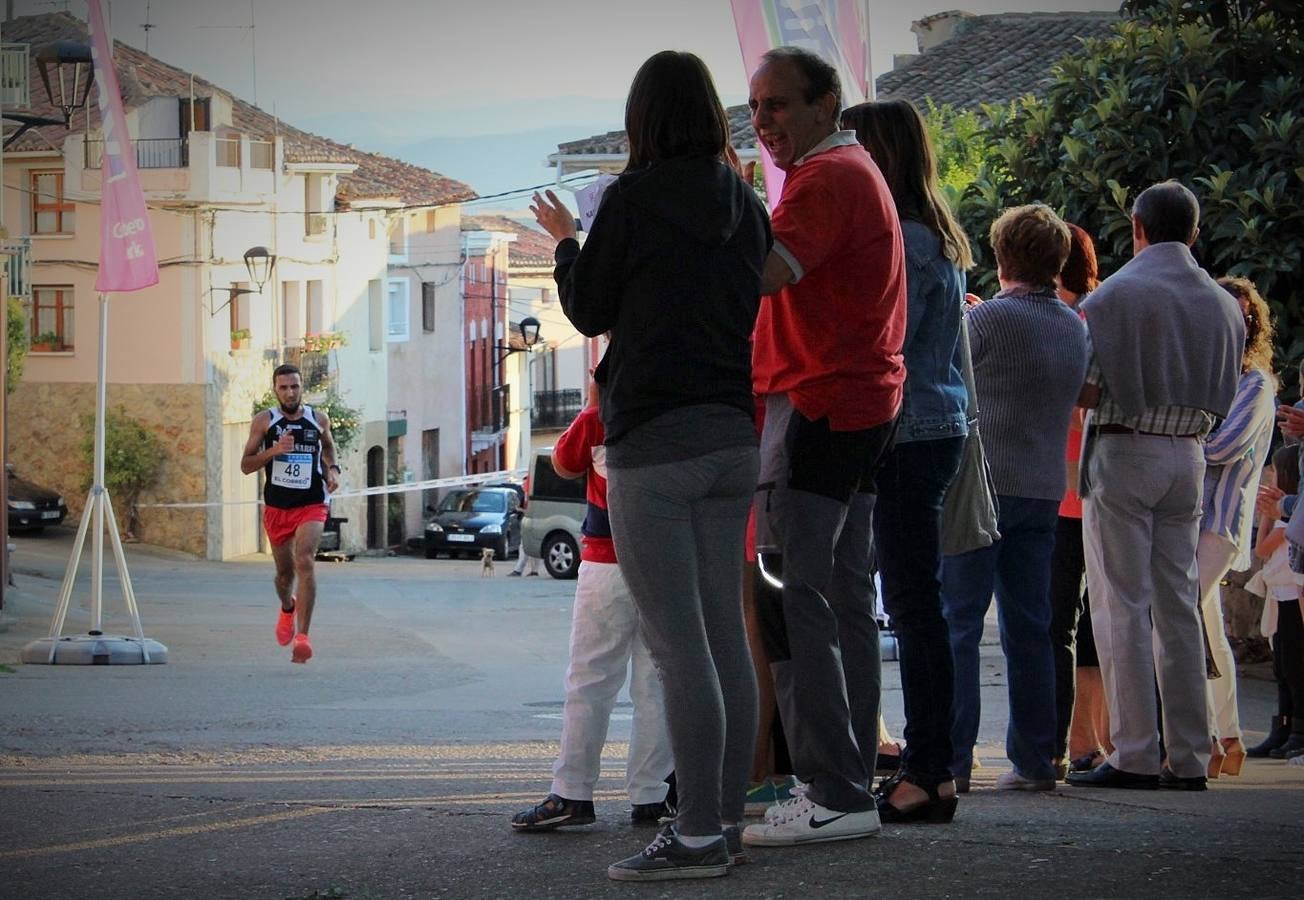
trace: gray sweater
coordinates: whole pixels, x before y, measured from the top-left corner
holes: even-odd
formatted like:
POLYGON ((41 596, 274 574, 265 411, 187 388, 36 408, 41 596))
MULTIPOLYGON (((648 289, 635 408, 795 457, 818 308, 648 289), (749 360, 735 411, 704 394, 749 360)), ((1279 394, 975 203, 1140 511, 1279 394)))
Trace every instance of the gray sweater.
POLYGON ((1245 336, 1244 322, 1235 299, 1198 266, 1186 244, 1165 241, 1147 247, 1095 289, 1080 305, 1090 330, 1093 350, 1110 398, 1129 416, 1139 416, 1148 408, 1175 405, 1208 411, 1220 417, 1227 414, 1239 383, 1245 336))
POLYGON ((1059 300, 1052 290, 1027 293, 1001 293, 969 310, 968 317, 981 432, 997 495, 1059 501, 1065 490, 1065 444, 1071 415, 1087 370, 1087 330, 1078 315, 1059 300))

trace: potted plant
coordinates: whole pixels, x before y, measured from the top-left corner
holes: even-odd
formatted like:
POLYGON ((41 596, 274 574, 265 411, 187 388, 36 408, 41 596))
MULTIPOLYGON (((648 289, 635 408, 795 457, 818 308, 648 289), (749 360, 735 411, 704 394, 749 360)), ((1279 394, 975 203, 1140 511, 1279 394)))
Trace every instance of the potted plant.
POLYGON ((55 352, 63 349, 63 343, 61 338, 57 332, 50 331, 38 334, 32 340, 30 348, 33 352, 55 352))
POLYGON ((230 334, 232 350, 246 349, 249 345, 251 337, 251 331, 248 329, 233 329, 230 334))
POLYGON ((322 332, 320 333, 309 333, 304 336, 304 350, 308 352, 326 352, 332 349, 342 346, 346 343, 345 336, 342 332, 322 332))

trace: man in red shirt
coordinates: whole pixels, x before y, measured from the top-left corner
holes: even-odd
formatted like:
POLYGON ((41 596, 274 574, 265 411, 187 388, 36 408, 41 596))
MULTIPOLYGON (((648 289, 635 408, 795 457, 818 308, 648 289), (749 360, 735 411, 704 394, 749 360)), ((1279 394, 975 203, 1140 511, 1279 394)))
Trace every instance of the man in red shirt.
POLYGON ((868 836, 880 830, 871 785, 877 746, 880 664, 870 573, 873 475, 895 432, 905 376, 902 352, 906 321, 904 250, 895 206, 882 175, 853 132, 837 131, 841 92, 835 69, 810 52, 789 46, 768 52, 751 80, 752 122, 758 137, 787 178, 773 217, 774 248, 766 263, 762 302, 754 337, 753 384, 765 403, 758 505, 758 549, 768 571, 779 556, 783 583, 780 601, 771 601, 770 620, 782 619, 788 653, 772 659, 779 705, 797 776, 806 790, 767 812, 765 824, 748 826, 743 841, 753 845, 785 845, 868 836))

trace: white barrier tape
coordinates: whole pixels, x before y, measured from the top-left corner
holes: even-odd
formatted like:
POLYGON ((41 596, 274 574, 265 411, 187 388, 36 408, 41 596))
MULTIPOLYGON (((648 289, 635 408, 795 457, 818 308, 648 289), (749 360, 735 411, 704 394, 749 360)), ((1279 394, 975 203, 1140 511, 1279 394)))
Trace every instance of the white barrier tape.
MULTIPOLYGON (((383 485, 348 491, 341 491, 331 495, 330 500, 351 497, 372 496, 458 486, 474 486, 493 481, 501 481, 513 478, 520 480, 526 474, 525 470, 501 470, 496 472, 429 480, 392 485, 383 485)), ((254 500, 207 502, 137 503, 138 509, 188 509, 240 505, 256 505, 264 502, 261 498, 254 500)))

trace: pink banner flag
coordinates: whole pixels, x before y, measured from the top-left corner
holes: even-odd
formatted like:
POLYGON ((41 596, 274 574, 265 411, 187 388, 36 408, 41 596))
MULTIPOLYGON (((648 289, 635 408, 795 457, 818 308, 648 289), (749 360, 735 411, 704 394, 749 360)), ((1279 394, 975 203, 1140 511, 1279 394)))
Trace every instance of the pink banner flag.
MULTIPOLYGON (((746 72, 749 78, 759 65, 762 55, 772 48, 788 45, 799 46, 815 52, 837 68, 842 86, 842 103, 844 108, 862 102, 871 96, 869 41, 867 4, 862 0, 731 0, 734 17, 746 72)), ((760 147, 768 200, 772 208, 778 203, 782 191, 783 173, 775 167, 765 147, 760 147)))
POLYGON ((143 194, 139 184, 134 149, 128 130, 102 8, 102 0, 88 0, 92 53, 103 139, 101 222, 101 252, 95 288, 101 292, 122 292, 139 290, 157 284, 159 280, 156 253, 143 194))

